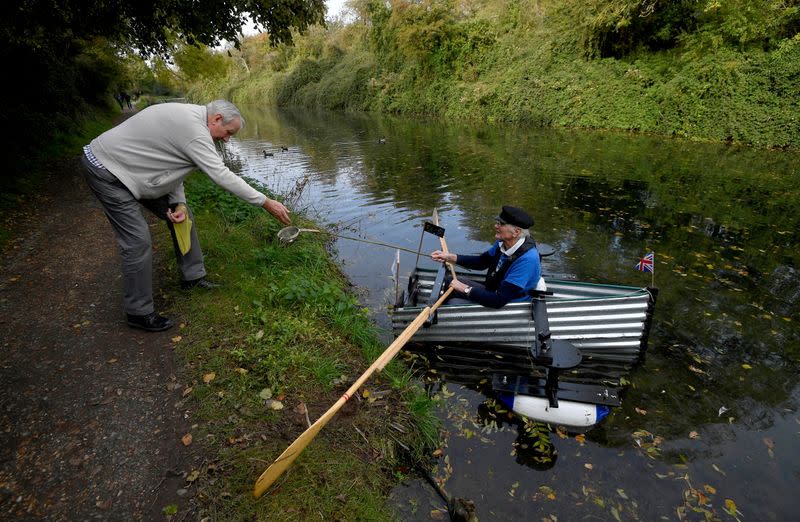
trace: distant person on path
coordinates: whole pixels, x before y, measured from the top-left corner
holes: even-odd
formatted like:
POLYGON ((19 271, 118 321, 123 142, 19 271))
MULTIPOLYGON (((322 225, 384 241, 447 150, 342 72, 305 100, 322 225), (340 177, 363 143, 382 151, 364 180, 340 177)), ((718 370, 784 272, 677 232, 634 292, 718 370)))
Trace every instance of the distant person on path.
POLYGON ((126 92, 122 92, 121 95, 127 105, 127 106, 129 110, 133 110, 133 107, 131 101, 131 96, 126 92))
POLYGON ((94 139, 84 149, 82 160, 88 184, 100 201, 115 232, 121 255, 124 280, 124 304, 129 326, 151 331, 163 331, 173 326, 173 322, 154 310, 152 279, 152 248, 149 227, 142 213, 142 205, 166 221, 171 231, 183 288, 210 288, 218 286, 208 280, 195 226, 191 226, 190 247, 184 256, 180 251, 174 226, 193 216, 187 205, 182 181, 196 169, 200 169, 218 185, 251 204, 261 206, 283 224, 291 224, 288 209, 281 203, 266 196, 252 187, 225 166, 214 145, 215 140, 226 142, 244 126, 245 121, 236 106, 226 100, 216 100, 204 106, 179 103, 169 103, 150 106, 94 139))
POLYGON ((464 255, 444 252, 439 250, 432 252, 431 256, 435 261, 454 263, 472 270, 487 270, 485 285, 466 279, 452 280, 449 284, 458 294, 447 303, 476 303, 493 308, 500 308, 513 301, 524 301, 530 299, 529 291, 536 288, 541 277, 541 269, 539 253, 529 231, 535 221, 524 210, 510 206, 503 206, 500 213, 495 219, 495 236, 497 240, 487 251, 480 255, 464 255))
POLYGON ((116 100, 120 107, 121 111, 124 111, 124 107, 123 98, 121 93, 115 93, 114 95, 114 99, 116 100))

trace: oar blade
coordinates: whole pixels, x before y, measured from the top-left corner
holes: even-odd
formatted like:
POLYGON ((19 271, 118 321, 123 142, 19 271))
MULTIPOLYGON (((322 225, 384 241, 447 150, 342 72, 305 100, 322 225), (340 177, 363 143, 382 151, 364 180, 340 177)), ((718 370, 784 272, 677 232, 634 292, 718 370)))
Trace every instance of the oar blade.
POLYGON ((275 481, 296 459, 309 444, 338 409, 344 401, 341 398, 330 410, 307 429, 267 468, 256 481, 253 492, 254 498, 259 498, 275 481))

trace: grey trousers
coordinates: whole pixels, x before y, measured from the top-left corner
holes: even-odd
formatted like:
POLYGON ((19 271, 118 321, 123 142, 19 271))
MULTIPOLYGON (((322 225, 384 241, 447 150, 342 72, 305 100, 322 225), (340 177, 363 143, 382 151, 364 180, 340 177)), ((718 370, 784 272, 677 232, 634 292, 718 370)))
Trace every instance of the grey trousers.
MULTIPOLYGON (((172 223, 166 218, 166 212, 169 207, 167 196, 152 200, 137 200, 129 190, 112 174, 107 169, 94 166, 82 155, 82 162, 87 183, 103 206, 105 214, 114 229, 121 257, 124 282, 124 304, 126 312, 133 315, 145 315, 154 312, 153 294, 152 243, 149 227, 142 212, 142 205, 167 223, 171 234, 178 267, 185 282, 206 276, 202 253, 195 225, 191 230, 191 247, 185 256, 181 254, 172 223)), ((189 209, 189 217, 193 219, 193 215, 189 209)))

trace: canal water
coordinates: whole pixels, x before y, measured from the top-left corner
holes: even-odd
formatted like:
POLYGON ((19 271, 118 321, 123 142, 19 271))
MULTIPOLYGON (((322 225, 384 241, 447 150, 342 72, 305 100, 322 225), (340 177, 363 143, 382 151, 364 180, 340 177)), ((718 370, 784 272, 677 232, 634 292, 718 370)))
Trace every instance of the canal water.
MULTIPOLYGON (((558 249, 544 264, 545 273, 570 274, 582 281, 648 286, 652 275, 633 269, 645 252, 655 252, 654 284, 660 291, 645 361, 624 376, 623 405, 585 435, 524 425, 499 412, 486 395, 415 361, 421 379, 441 401, 438 411, 446 433, 433 475, 451 496, 473 501, 479 520, 707 520, 794 520, 800 507, 800 331, 798 221, 800 214, 800 156, 792 153, 615 133, 469 125, 361 115, 281 111, 246 106, 247 127, 226 147, 238 171, 285 195, 305 180, 305 189, 291 206, 340 232, 416 250, 423 222, 437 209, 451 252, 480 253, 493 241, 493 218, 504 203, 526 208, 535 218, 534 237, 558 249)), ((335 244, 339 261, 390 340, 388 308, 395 298, 394 250, 340 239, 335 244)), ((391 495, 400 520, 448 519, 442 501, 425 480, 412 478, 391 495)), ((415 255, 401 252, 400 287, 415 264, 415 255)), ((429 236, 422 250, 433 251, 439 244, 429 236)))

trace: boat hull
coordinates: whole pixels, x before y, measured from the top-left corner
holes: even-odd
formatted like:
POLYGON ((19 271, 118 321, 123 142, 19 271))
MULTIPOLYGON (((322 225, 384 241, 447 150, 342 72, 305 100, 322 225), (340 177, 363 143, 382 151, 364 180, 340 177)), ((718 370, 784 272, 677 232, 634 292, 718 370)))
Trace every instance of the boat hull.
MULTIPOLYGON (((579 349, 584 359, 629 364, 638 361, 645 352, 656 296, 656 289, 555 280, 546 280, 547 290, 553 294, 546 297, 548 321, 552 339, 561 339, 571 343, 579 349)), ((411 342, 428 344, 518 347, 528 349, 533 345, 537 335, 531 302, 511 303, 500 309, 493 309, 474 304, 441 306, 430 324, 417 331, 411 342)), ((420 312, 429 300, 437 271, 417 268, 412 276, 406 301, 392 313, 392 323, 395 334, 401 332, 420 312)), ((461 271, 461 276, 480 281, 479 274, 461 271)))

